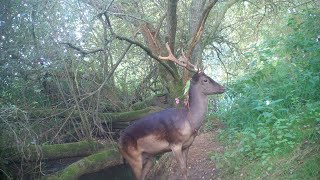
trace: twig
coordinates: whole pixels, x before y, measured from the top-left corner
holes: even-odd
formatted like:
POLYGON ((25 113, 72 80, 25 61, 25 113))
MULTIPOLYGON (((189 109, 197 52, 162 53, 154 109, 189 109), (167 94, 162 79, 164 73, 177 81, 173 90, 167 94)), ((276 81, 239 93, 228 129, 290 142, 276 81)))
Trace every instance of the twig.
POLYGON ((103 49, 89 50, 91 51, 84 50, 81 48, 74 45, 70 43, 64 42, 60 42, 60 44, 64 44, 69 46, 69 47, 78 51, 82 54, 85 55, 94 53, 102 51, 104 51, 103 49))
POLYGON ((147 23, 151 23, 149 22, 148 21, 134 16, 129 14, 119 13, 109 12, 110 15, 121 16, 127 17, 137 20, 142 21, 147 23))
POLYGON ((132 44, 129 44, 122 55, 121 56, 113 67, 109 74, 108 75, 105 79, 103 83, 101 84, 99 88, 94 91, 90 93, 85 97, 80 100, 79 102, 81 102, 91 96, 100 91, 109 80, 112 76, 118 66, 125 56, 126 54, 129 50, 132 44))

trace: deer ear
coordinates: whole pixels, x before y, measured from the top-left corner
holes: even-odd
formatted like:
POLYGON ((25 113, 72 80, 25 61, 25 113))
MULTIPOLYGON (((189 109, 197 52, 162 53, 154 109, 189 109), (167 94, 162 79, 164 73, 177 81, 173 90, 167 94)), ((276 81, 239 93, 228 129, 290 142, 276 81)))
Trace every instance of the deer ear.
POLYGON ((199 79, 201 75, 201 72, 199 71, 193 75, 191 80, 193 81, 191 82, 197 82, 199 79))

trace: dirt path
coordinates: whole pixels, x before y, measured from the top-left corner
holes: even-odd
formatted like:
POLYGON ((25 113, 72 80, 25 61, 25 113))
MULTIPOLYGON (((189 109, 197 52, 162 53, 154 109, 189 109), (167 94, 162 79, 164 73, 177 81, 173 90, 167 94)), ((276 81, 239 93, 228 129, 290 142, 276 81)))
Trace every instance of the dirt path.
MULTIPOLYGON (((217 174, 217 170, 214 161, 210 159, 210 155, 219 152, 223 152, 223 147, 217 139, 217 130, 213 130, 212 132, 206 133, 201 133, 198 135, 190 148, 188 158, 188 178, 191 180, 208 180, 215 179, 217 174)), ((183 179, 180 169, 176 162, 174 158, 167 158, 167 163, 166 161, 165 170, 161 174, 162 178, 165 173, 165 180, 178 180, 183 179)))

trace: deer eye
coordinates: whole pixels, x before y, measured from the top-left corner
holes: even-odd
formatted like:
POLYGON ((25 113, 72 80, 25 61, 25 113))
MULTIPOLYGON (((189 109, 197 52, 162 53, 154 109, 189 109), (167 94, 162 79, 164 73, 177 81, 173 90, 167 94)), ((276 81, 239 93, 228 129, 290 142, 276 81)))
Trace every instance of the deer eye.
POLYGON ((205 82, 208 82, 208 80, 206 79, 202 80, 205 82))

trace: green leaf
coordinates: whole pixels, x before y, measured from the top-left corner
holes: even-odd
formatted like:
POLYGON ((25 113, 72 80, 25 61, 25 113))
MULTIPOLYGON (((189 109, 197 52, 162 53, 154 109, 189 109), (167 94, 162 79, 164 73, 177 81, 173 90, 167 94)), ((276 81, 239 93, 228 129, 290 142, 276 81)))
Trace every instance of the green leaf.
POLYGON ((184 88, 184 94, 185 96, 188 92, 190 87, 190 81, 189 79, 186 83, 186 84, 184 88))
POLYGON ((284 100, 285 99, 277 99, 279 100, 271 101, 270 105, 271 104, 275 104, 280 102, 284 100))

